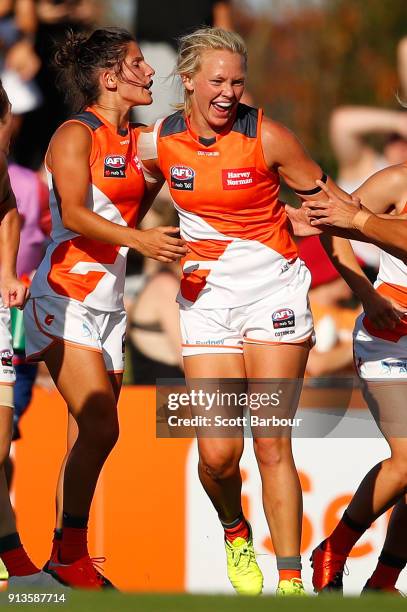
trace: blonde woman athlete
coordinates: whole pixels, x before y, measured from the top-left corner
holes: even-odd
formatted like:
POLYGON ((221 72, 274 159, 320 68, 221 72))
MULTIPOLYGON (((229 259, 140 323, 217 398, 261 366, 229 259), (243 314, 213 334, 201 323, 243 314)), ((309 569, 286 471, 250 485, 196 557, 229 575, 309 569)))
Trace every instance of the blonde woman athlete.
MULTIPOLYGON (((214 28, 196 30, 181 39, 176 71, 183 83, 186 100, 182 109, 158 122, 139 138, 139 151, 145 167, 147 181, 167 181, 180 221, 181 233, 190 251, 183 261, 183 274, 178 299, 180 311, 186 379, 301 379, 312 343, 313 325, 307 297, 311 275, 298 256, 284 208, 278 200, 280 175, 302 199, 311 196, 318 199, 323 192, 314 182, 320 179, 337 189, 305 151, 295 136, 284 126, 263 116, 262 110, 239 104, 245 87, 247 51, 239 35, 214 28)), ((251 529, 242 513, 240 461, 244 438, 240 437, 199 437, 199 477, 217 512, 225 533, 228 575, 237 592, 247 594, 262 593, 263 577, 255 559, 251 529)), ((290 435, 257 434, 253 429, 254 448, 262 481, 264 508, 277 558, 279 574, 278 595, 302 595, 300 547, 302 515, 301 489, 292 454, 290 435)), ((298 398, 294 394, 289 405, 290 415, 295 415, 298 398)))

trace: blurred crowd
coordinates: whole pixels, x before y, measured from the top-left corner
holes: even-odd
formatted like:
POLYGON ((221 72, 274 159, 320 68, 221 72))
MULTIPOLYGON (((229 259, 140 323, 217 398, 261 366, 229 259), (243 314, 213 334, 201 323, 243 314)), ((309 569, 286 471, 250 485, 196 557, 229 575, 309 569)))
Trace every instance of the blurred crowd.
MULTIPOLYGON (((59 124, 70 115, 63 96, 56 87, 52 59, 56 43, 64 38, 66 30, 85 31, 106 23, 112 13, 112 3, 93 0, 0 0, 0 75, 11 102, 13 115, 13 138, 10 156, 10 175, 23 223, 18 273, 30 277, 41 259, 50 229, 46 184, 42 164, 49 139, 59 124)), ((183 374, 176 300, 180 267, 160 265, 153 261, 144 261, 133 252, 129 255, 126 291, 126 306, 129 315, 126 384, 154 384, 156 377, 179 377, 183 374)), ((227 29, 238 28, 242 20, 237 5, 227 0, 174 0, 166 4, 159 0, 127 0, 114 4, 117 10, 126 6, 126 24, 135 34, 148 61, 156 70, 153 92, 155 101, 152 106, 138 109, 135 119, 147 124, 171 112, 180 95, 176 82, 170 76, 174 65, 177 37, 201 24, 216 25, 227 29)), ((351 193, 369 176, 385 166, 407 160, 407 111, 363 106, 343 106, 332 110, 329 129, 330 145, 337 162, 337 182, 351 193), (384 145, 379 149, 374 135, 381 135, 384 145)), ((299 241, 300 255, 309 267, 313 277, 310 297, 316 325, 316 343, 308 362, 308 375, 315 377, 352 373, 352 328, 360 307, 345 282, 338 274, 326 256, 316 236, 299 241)), ((143 223, 143 227, 177 224, 168 192, 163 189, 143 223)), ((355 243, 354 248, 370 278, 374 279, 378 264, 378 250, 371 245, 355 243)), ((407 36, 398 43, 399 97, 407 100, 407 36)), ((37 375, 37 366, 28 366, 21 355, 17 363, 31 379, 37 375)), ((22 393, 20 413, 29 400, 29 395, 22 393)), ((259 104, 255 94, 244 101, 259 104)))

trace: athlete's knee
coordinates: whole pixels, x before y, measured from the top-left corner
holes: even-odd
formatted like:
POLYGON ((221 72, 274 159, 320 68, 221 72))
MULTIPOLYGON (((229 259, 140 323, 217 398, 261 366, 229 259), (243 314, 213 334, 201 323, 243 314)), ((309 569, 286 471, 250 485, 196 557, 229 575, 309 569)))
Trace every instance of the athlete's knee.
POLYGON ((239 468, 239 463, 241 454, 233 449, 229 451, 215 452, 210 452, 201 453, 199 462, 200 470, 214 480, 225 480, 235 475, 239 468))
POLYGON ((276 468, 288 461, 292 461, 291 440, 287 438, 274 437, 276 438, 256 438, 254 441, 254 449, 256 457, 260 467, 271 468, 276 468))
POLYGON ((108 429, 101 430, 99 436, 99 443, 101 448, 104 449, 107 454, 114 448, 118 440, 119 436, 119 424, 117 420, 111 421, 108 425, 108 429))
POLYGON ((97 451, 103 454, 108 454, 116 444, 119 436, 119 423, 115 411, 103 411, 92 418, 82 419, 78 419, 78 436, 89 448, 97 451))

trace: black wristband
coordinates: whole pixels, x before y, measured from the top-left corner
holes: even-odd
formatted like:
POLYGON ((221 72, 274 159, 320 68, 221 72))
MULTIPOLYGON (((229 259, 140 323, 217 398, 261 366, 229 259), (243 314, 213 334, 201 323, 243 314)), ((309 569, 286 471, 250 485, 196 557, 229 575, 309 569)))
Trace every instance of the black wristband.
MULTIPOLYGON (((307 196, 314 195, 322 191, 321 187, 318 186, 310 190, 295 190, 295 192, 299 195, 303 195, 307 196)), ((320 180, 326 184, 328 177, 324 172, 320 180)))

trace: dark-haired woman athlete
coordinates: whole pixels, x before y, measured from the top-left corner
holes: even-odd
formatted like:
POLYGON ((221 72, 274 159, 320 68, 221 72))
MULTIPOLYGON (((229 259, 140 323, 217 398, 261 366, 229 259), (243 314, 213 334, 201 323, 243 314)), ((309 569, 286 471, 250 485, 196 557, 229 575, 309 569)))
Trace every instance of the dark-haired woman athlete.
POLYGON ((94 566, 87 550, 87 527, 90 507, 100 472, 118 437, 117 403, 122 382, 123 362, 123 345, 126 323, 123 301, 126 255, 129 247, 165 263, 175 260, 186 252, 183 242, 174 236, 178 228, 164 227, 143 231, 133 229, 144 210, 145 183, 136 154, 137 133, 129 121, 129 111, 135 105, 148 105, 152 100, 150 89, 154 71, 145 61, 135 39, 126 31, 119 28, 94 31, 89 37, 71 34, 56 54, 60 82, 77 114, 58 129, 52 138, 46 157, 53 227, 50 245, 33 281, 30 298, 25 311, 28 357, 45 361, 58 389, 66 402, 78 432, 71 430, 70 441, 75 440, 61 471, 59 488, 63 487, 63 513, 60 538, 55 544, 46 570, 61 582, 70 586, 94 589, 103 588, 103 579, 94 566))

